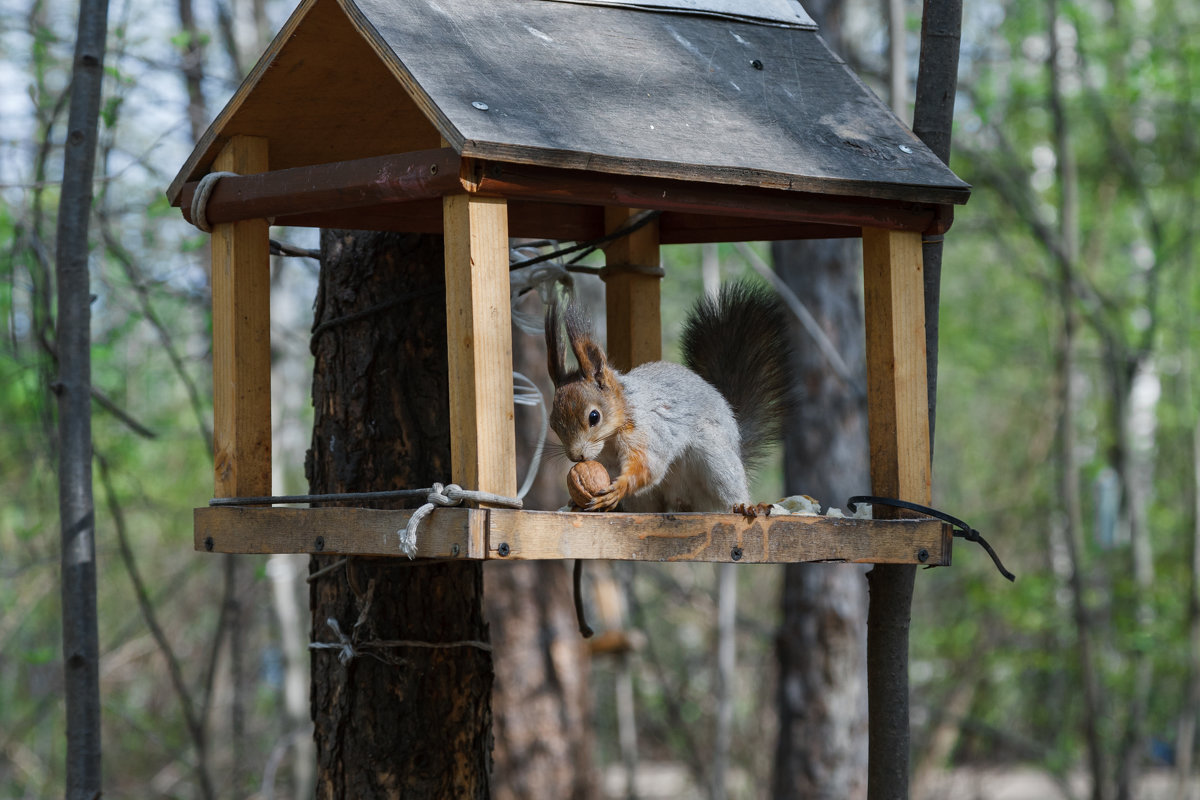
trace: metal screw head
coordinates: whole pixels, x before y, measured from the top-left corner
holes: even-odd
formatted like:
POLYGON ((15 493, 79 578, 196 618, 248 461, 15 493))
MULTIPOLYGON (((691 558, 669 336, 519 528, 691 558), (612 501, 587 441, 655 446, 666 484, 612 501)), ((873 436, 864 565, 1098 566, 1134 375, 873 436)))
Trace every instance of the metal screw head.
POLYGON ((215 544, 213 539, 211 536, 207 536, 204 541, 205 550, 209 552, 213 551, 215 544))
POLYGON ((476 100, 471 103, 473 107, 479 110, 485 111, 489 109, 488 104, 484 102, 476 100))
POLYGON ((500 543, 497 549, 498 554, 502 557, 508 556, 510 552, 510 547, 508 543, 500 543))
POLYGON ((740 561, 743 556, 743 551, 741 547, 733 547, 731 551, 731 557, 733 561, 740 561))
POLYGON ((928 562, 929 557, 929 553, 927 549, 922 548, 918 551, 917 555, 917 559, 922 563, 928 562))
POLYGON ((898 146, 903 153, 910 154, 914 152, 911 147, 907 145, 902 144, 898 146))
POLYGON ((436 175, 438 171, 438 165, 434 164, 430 166, 429 171, 431 175, 436 175))
POLYGON ((756 70, 763 70, 764 68, 762 61, 757 59, 753 59, 751 63, 752 67, 756 70))
POLYGON ((325 541, 323 536, 317 536, 315 543, 315 548, 318 552, 322 552, 325 547, 325 541))
POLYGON ((460 546, 457 542, 451 545, 451 552, 452 556, 457 557, 460 553, 460 546))

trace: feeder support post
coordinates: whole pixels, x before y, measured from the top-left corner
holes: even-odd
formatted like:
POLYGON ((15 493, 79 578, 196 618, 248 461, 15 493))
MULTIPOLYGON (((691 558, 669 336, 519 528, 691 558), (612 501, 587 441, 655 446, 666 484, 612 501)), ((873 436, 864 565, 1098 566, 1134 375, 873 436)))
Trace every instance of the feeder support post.
POLYGON ((503 198, 457 193, 443 198, 452 480, 466 489, 486 491, 510 497, 517 495, 515 452, 512 349, 507 204, 503 198))
MULTIPOLYGON (((644 274, 634 271, 638 268, 660 268, 659 227, 657 218, 630 234, 605 246, 605 256, 609 270, 605 275, 606 292, 607 352, 612 365, 620 371, 627 371, 642 363, 661 360, 662 355, 660 278, 652 274, 644 274)), ((605 207, 605 232, 612 232, 628 224, 639 211, 622 207, 605 207)))
MULTIPOLYGON (((863 241, 871 484, 875 495, 929 504, 931 482, 930 445, 927 394, 922 237, 920 233, 863 228, 863 241)), ((909 795, 908 636, 915 567, 907 565, 876 565, 868 575, 870 598, 867 633, 869 733, 868 800, 905 800, 909 795)), ((875 508, 875 518, 892 517, 891 509, 875 508)))
MULTIPOLYGON (((213 346, 215 496, 220 497, 262 496, 271 494, 271 455, 270 262, 268 221, 263 218, 214 225, 211 236, 211 267, 213 346)), ((239 135, 231 137, 213 162, 213 171, 226 171, 244 175, 268 171, 268 142, 263 138, 239 135)))

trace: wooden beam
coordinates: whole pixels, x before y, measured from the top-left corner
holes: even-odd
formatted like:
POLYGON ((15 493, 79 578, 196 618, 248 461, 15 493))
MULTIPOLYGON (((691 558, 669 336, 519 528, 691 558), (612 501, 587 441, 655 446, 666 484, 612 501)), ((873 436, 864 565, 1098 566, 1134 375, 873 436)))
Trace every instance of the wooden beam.
MULTIPOLYGON (((606 294, 607 350, 610 361, 618 370, 627 371, 643 363, 661 360, 662 354, 661 334, 660 289, 661 277, 624 270, 628 267, 657 269, 661 267, 657 219, 605 247, 606 263, 611 270, 605 274, 606 294)), ((630 223, 638 210, 620 207, 605 208, 605 232, 612 232, 630 223)))
MULTIPOLYGON (((440 197, 453 191, 462 191, 458 176, 460 159, 453 150, 444 148, 271 171, 256 175, 222 179, 211 192, 206 208, 206 217, 212 223, 276 217, 320 211, 324 212, 393 204, 440 197)), ((179 200, 185 218, 191 223, 190 206, 199 181, 184 184, 179 200)))
POLYGON ((917 233, 867 229, 863 229, 864 284, 869 405, 869 425, 872 491, 875 495, 901 499, 922 504, 930 503, 930 453, 926 373, 926 355, 921 236, 917 233))
MULTIPOLYGON (((822 193, 778 187, 732 186, 699 181, 616 174, 514 163, 485 162, 476 160, 473 181, 479 192, 509 197, 583 203, 765 219, 832 224, 845 226, 933 232, 946 226, 945 213, 934 203, 822 193)), ((941 202, 965 202, 969 194, 964 192, 941 202)))
POLYGON ((509 264, 507 205, 502 198, 454 194, 443 199, 452 463, 452 480, 463 487, 514 497, 517 491, 515 453, 511 326, 508 268, 509 264))
MULTIPOLYGON (((219 497, 264 495, 271 492, 271 417, 269 259, 268 223, 264 218, 214 225, 211 237, 213 326, 214 446, 215 495, 219 497)), ((237 135, 230 139, 214 161, 214 170, 250 174, 268 170, 267 140, 237 135)))
MULTIPOLYGON (((871 481, 873 494, 925 504, 930 503, 930 448, 927 397, 922 237, 916 233, 867 229, 863 231, 864 270, 871 481)), ((868 573, 869 601, 867 628, 868 712, 868 797, 872 800, 906 800, 909 795, 909 630, 915 566, 878 565, 868 573)), ((895 510, 876 506, 877 517, 896 516, 895 510)))
MULTIPOLYGON (((951 529, 939 521, 931 519, 883 521, 792 516, 748 518, 727 514, 598 514, 449 508, 436 510, 421 524, 416 543, 418 557, 513 560, 608 559, 618 560, 765 563, 834 562, 949 565, 951 558, 951 529)), ((348 508, 276 508, 210 507, 194 511, 194 543, 197 551, 236 553, 313 553, 382 556, 400 556, 398 534, 406 525, 413 511, 348 508)))

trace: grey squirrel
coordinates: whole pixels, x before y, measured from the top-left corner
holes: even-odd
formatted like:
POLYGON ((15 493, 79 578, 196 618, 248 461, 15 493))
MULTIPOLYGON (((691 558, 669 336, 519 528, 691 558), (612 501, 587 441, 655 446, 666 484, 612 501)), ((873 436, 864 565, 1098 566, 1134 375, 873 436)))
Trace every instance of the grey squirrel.
POLYGON ((546 321, 549 372, 556 389, 549 421, 571 461, 599 460, 616 478, 587 504, 588 511, 611 510, 619 505, 626 511, 727 511, 750 504, 747 472, 778 432, 789 403, 789 351, 786 313, 781 303, 767 287, 741 282, 724 285, 717 296, 699 299, 693 307, 682 330, 683 365, 662 361, 643 364, 624 374, 612 368, 594 336, 586 312, 573 302, 563 311, 555 301, 549 304, 546 321), (579 368, 567 371, 563 327, 579 368))

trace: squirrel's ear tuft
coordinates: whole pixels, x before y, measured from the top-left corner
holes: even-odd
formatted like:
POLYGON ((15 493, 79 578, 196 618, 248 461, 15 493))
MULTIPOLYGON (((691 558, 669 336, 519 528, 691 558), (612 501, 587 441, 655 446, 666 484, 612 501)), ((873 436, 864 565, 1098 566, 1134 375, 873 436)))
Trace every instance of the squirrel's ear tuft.
POLYGON ((556 389, 564 383, 567 374, 565 360, 565 344, 562 339, 561 310, 557 299, 552 299, 547 305, 545 324, 545 330, 547 350, 548 373, 556 389))
POLYGON ((599 384, 603 370, 607 368, 607 360, 604 352, 594 340, 590 319, 581 307, 573 303, 567 306, 565 317, 565 325, 569 341, 583 375, 594 377, 599 384))

